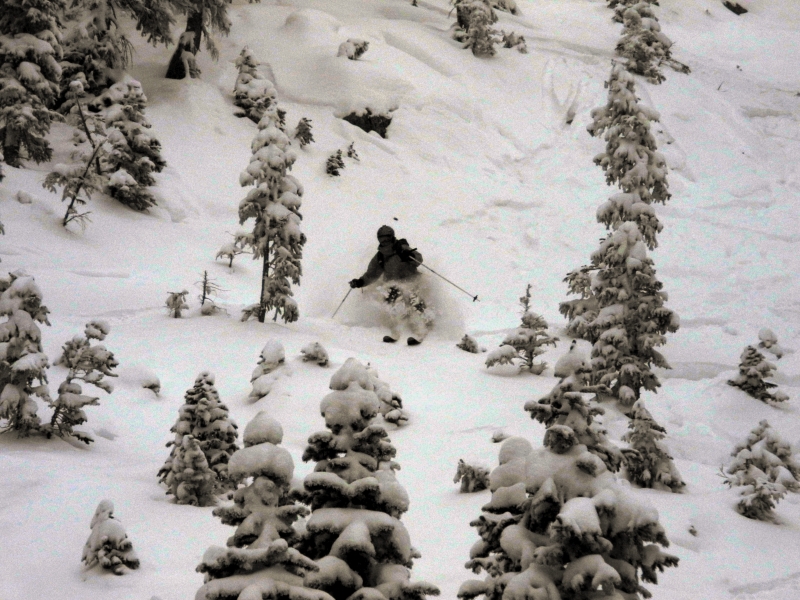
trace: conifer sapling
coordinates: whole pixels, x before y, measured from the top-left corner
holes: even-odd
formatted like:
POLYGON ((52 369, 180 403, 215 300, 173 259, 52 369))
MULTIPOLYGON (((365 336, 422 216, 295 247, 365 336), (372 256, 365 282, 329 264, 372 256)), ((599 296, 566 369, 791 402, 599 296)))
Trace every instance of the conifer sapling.
POLYGON ((311 120, 303 116, 299 121, 295 129, 294 135, 294 139, 298 140, 300 147, 303 148, 314 141, 314 138, 312 133, 311 120))
POLYGON ((628 479, 634 483, 643 487, 667 490, 679 493, 685 485, 673 462, 672 458, 661 445, 661 440, 666 436, 666 430, 656 422, 644 405, 643 401, 639 400, 633 405, 628 426, 629 431, 623 435, 622 441, 630 443, 630 448, 623 451, 626 475, 628 479))
POLYGON ((168 297, 165 303, 171 317, 176 318, 181 318, 182 314, 182 311, 190 309, 186 301, 186 297, 189 293, 187 289, 180 292, 168 292, 168 297))
POLYGON ((328 352, 325 349, 319 342, 312 342, 301 348, 301 353, 303 361, 308 362, 314 362, 322 367, 328 366, 329 360, 328 352))
POLYGON ((326 162, 326 173, 331 176, 340 176, 340 170, 345 168, 345 164, 342 157, 342 153, 341 149, 337 149, 334 153, 330 155, 326 162))
POLYGON ((489 487, 489 470, 484 467, 467 464, 463 459, 459 459, 456 473, 454 477, 454 483, 460 483, 460 493, 470 493, 484 490, 489 487))
POLYGON ((767 403, 774 402, 783 402, 789 399, 788 395, 779 390, 773 393, 769 391, 777 385, 764 380, 771 376, 776 367, 773 363, 767 361, 763 354, 752 346, 747 346, 740 356, 739 375, 728 381, 729 385, 740 388, 751 396, 767 403))
POLYGON ((107 499, 100 502, 90 523, 91 533, 83 549, 81 561, 89 568, 99 565, 103 568, 110 570, 117 575, 123 575, 126 569, 136 569, 141 565, 123 525, 113 516, 114 507, 113 503, 107 499))

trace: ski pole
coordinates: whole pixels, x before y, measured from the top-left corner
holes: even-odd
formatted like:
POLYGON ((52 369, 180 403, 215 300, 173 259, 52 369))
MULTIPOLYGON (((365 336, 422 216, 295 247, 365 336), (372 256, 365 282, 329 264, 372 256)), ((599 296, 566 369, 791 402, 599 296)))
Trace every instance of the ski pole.
POLYGON ((336 309, 331 318, 331 319, 335 318, 336 315, 352 291, 353 288, 350 288, 345 296, 336 309))
POLYGON ((473 302, 478 301, 478 296, 471 294, 456 284, 445 277, 441 275, 426 265, 418 261, 412 256, 411 259, 420 266, 425 268, 442 279, 466 294, 471 297, 473 302))

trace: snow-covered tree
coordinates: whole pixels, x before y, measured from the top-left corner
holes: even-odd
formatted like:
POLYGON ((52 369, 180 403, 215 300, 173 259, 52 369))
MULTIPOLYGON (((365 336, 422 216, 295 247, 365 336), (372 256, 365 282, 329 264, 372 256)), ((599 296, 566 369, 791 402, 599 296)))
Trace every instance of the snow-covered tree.
MULTIPOLYGON (((407 423, 409 418, 407 413, 403 409, 402 399, 399 394, 392 391, 387 383, 381 380, 376 370, 371 366, 367 364, 367 372, 369 376, 369 381, 367 387, 371 386, 372 390, 377 396, 380 402, 379 411, 385 421, 393 424, 399 427, 407 423)), ((347 359, 352 362, 355 359, 347 359)))
POLYGON ((768 403, 773 402, 782 402, 790 399, 783 391, 770 392, 771 389, 777 387, 776 384, 766 381, 765 378, 771 377, 776 367, 773 363, 769 362, 759 350, 752 346, 747 346, 740 356, 739 373, 736 377, 728 381, 728 384, 740 388, 751 396, 768 403))
POLYGON ((678 316, 665 306, 667 295, 658 279, 641 233, 634 222, 623 222, 601 242, 599 249, 591 255, 591 265, 582 268, 590 278, 592 296, 597 303, 597 314, 591 320, 582 319, 579 325, 571 324, 570 331, 593 342, 591 357, 592 382, 607 386, 611 395, 624 405, 631 406, 640 396, 642 390, 655 391, 661 385, 651 366, 669 368, 667 361, 655 348, 666 343, 665 333, 677 331, 679 324, 678 316))
POLYGON ((430 584, 410 581, 413 558, 420 556, 411 545, 410 536, 399 518, 409 507, 408 495, 393 473, 399 466, 392 460, 396 453, 383 427, 372 422, 379 412, 380 401, 372 388, 369 370, 351 358, 331 378, 332 392, 323 399, 320 407, 328 430, 312 434, 303 456, 303 461, 316 460, 316 470, 305 478, 303 490, 296 493, 313 511, 302 536, 295 547, 315 561, 320 569, 305 576, 305 585, 325 592, 338 600, 350 597, 379 600, 418 600, 427 595, 438 595, 438 589, 430 584))
POLYGON ((249 48, 245 46, 235 61, 235 65, 238 69, 238 74, 234 88, 234 104, 243 110, 235 113, 239 116, 246 117, 258 124, 265 111, 275 100, 277 94, 272 82, 263 75, 258 69, 259 63, 249 48))
POLYGON ((91 104, 95 110, 103 111, 109 149, 100 160, 104 172, 110 174, 106 192, 112 197, 133 209, 142 211, 156 204, 156 200, 147 188, 155 184, 153 173, 159 173, 167 164, 160 155, 161 144, 150 131, 151 126, 143 114, 147 99, 139 82, 130 78, 111 86, 91 104))
POLYGON ((168 292, 168 297, 165 303, 171 317, 176 318, 180 318, 182 315, 182 311, 190 309, 186 301, 186 297, 189 293, 188 290, 183 290, 179 292, 168 292))
POLYGON ((250 401, 255 402, 267 396, 271 391, 276 382, 283 374, 277 370, 285 363, 285 349, 279 340, 273 338, 267 341, 261 351, 255 368, 251 375, 252 390, 249 395, 250 401))
POLYGON ((501 31, 503 46, 505 48, 516 48, 520 53, 524 54, 528 53, 525 37, 514 32, 509 32, 501 31))
POLYGON ((655 139, 651 132, 651 122, 659 122, 660 116, 657 111, 641 104, 636 94, 634 77, 620 64, 615 64, 612 68, 608 84, 608 100, 605 106, 591 110, 593 121, 587 128, 591 135, 597 137, 602 135, 606 143, 605 151, 597 155, 593 160, 606 172, 606 181, 609 185, 617 184, 625 194, 639 196, 632 198, 611 198, 612 205, 598 210, 598 220, 611 228, 616 220, 631 220, 640 224, 651 248, 656 246, 655 235, 661 228, 654 214, 650 214, 636 204, 640 202, 647 204, 655 202, 665 203, 670 197, 668 189, 666 159, 657 150, 655 139))
POLYGON ((645 487, 680 492, 685 485, 668 452, 662 447, 661 440, 666 436, 666 429, 657 423, 645 406, 641 399, 633 405, 628 426, 629 431, 622 437, 622 441, 629 443, 630 448, 623 451, 626 477, 635 484, 645 487))
POLYGON ((91 435, 81 431, 74 430, 74 426, 84 423, 87 419, 82 407, 98 404, 98 398, 84 395, 80 381, 94 386, 108 393, 113 392, 113 386, 104 377, 117 377, 113 370, 119 365, 113 354, 101 344, 92 345, 92 340, 103 341, 111 330, 109 324, 102 320, 93 320, 86 324, 83 336, 76 336, 64 344, 61 356, 53 363, 68 369, 67 376, 58 389, 58 396, 55 401, 49 403, 53 411, 49 425, 42 428, 48 437, 53 434, 63 437, 72 436, 87 444, 94 441, 91 435))
POLYGON ((50 324, 47 316, 49 311, 42 303, 42 292, 33 279, 21 272, 15 272, 0 280, 0 314, 7 317, 6 321, 0 324, 0 432, 15 431, 22 437, 40 431, 40 420, 35 395, 46 401, 50 399, 46 374, 49 361, 43 350, 41 342, 41 332, 37 323, 50 324))
POLYGON ((221 309, 214 303, 214 298, 223 290, 214 278, 209 277, 208 272, 204 270, 201 279, 197 282, 195 282, 195 286, 199 288, 200 292, 198 296, 201 306, 201 314, 206 315, 212 315, 221 309))
POLYGON ((453 38, 464 44, 464 48, 470 49, 475 56, 484 57, 490 57, 496 54, 494 46, 502 40, 501 34, 491 26, 497 22, 498 18, 489 0, 453 0, 456 10, 456 23, 453 38))
POLYGON ((791 444, 784 441, 765 419, 749 435, 746 441, 735 448, 732 454, 734 458, 724 471, 725 483, 730 487, 740 489, 740 499, 736 509, 747 518, 762 520, 772 520, 773 510, 780 499, 788 492, 800 492, 800 464, 794 455, 791 444))
MULTIPOLYGON (((490 474, 491 501, 483 507, 484 513, 472 523, 482 538, 472 547, 467 567, 477 573, 486 572, 485 580, 471 580, 462 584, 457 597, 467 599, 483 596, 488 600, 573 599, 638 599, 651 597, 641 582, 657 583, 657 572, 678 564, 678 558, 661 551, 669 544, 655 509, 619 483, 603 462, 580 442, 569 424, 549 427, 544 439, 544 447, 535 449, 523 438, 508 438, 501 447, 498 466, 490 474)), ((576 414, 575 424, 583 428, 585 420, 576 414)))
POLYGON ((590 393, 597 393, 598 387, 585 384, 582 371, 563 379, 555 386, 548 395, 536 401, 531 400, 525 404, 524 409, 529 412, 532 418, 546 425, 545 444, 549 442, 551 446, 580 444, 599 458, 610 471, 617 471, 622 463, 623 457, 621 450, 608 439, 606 432, 595 418, 604 413, 604 409, 585 397, 590 393))
POLYGON ((503 341, 499 350, 490 352, 486 361, 486 366, 490 367, 496 364, 514 364, 514 361, 520 361, 520 368, 540 375, 546 367, 546 363, 535 363, 535 359, 544 352, 548 345, 556 345, 558 339, 547 334, 548 325, 544 318, 532 311, 530 306, 531 296, 531 285, 527 284, 525 295, 519 298, 522 310, 521 326, 510 332, 503 341))
POLYGON ((254 186, 239 205, 239 217, 241 225, 252 218, 255 222, 248 245, 253 250, 253 258, 262 260, 262 283, 259 303, 243 310, 243 320, 256 316, 259 322, 264 322, 267 312, 275 309, 274 320, 280 315, 286 323, 296 321, 299 316, 298 306, 292 297, 291 283, 298 285, 300 281, 302 252, 306 239, 300 228, 303 189, 299 181, 288 173, 296 159, 276 105, 273 103, 265 112, 258 126, 258 131, 251 145, 253 153, 249 165, 240 176, 240 185, 245 186, 254 186))
POLYGON ((762 348, 773 354, 779 360, 785 352, 778 342, 776 334, 770 328, 763 328, 759 330, 758 335, 759 339, 758 348, 762 348))
POLYGON ((113 516, 114 506, 110 500, 105 499, 100 502, 90 523, 91 533, 83 549, 81 561, 89 568, 98 565, 105 569, 111 570, 115 575, 123 575, 126 569, 136 569, 141 565, 123 525, 113 516))
POLYGON ((291 454, 279 445, 282 440, 282 430, 279 424, 262 411, 245 427, 245 447, 232 455, 229 465, 231 475, 247 483, 235 492, 232 505, 216 508, 213 512, 224 524, 236 526, 236 531, 227 541, 226 547, 212 546, 205 552, 197 571, 205 573, 205 582, 195 596, 196 600, 284 598, 291 600, 333 600, 331 595, 304 587, 304 576, 319 570, 318 564, 289 545, 296 541, 298 534, 293 525, 297 519, 308 515, 308 509, 296 503, 287 496, 293 475, 294 466, 291 454))
POLYGON ((216 503, 215 493, 217 489, 218 475, 209 467, 207 459, 197 440, 191 435, 187 434, 182 436, 180 443, 175 446, 168 460, 159 472, 160 481, 166 485, 168 495, 174 496, 178 504, 186 504, 196 506, 210 506, 216 503))
POLYGON ((369 42, 359 39, 351 38, 340 44, 337 53, 337 57, 345 56, 347 58, 351 60, 357 60, 368 50, 369 42))
POLYGON ((360 158, 355 148, 354 142, 351 142, 348 146, 346 152, 346 156, 360 163, 360 158))
POLYGON ((304 117, 299 120, 294 132, 293 138, 297 140, 301 148, 313 142, 314 138, 312 132, 311 120, 305 117, 304 117))
POLYGON ((232 268, 234 258, 239 255, 245 253, 244 249, 240 247, 234 242, 230 242, 223 245, 216 254, 215 259, 223 258, 229 260, 229 268, 232 268))
POLYGON ((345 165, 341 149, 338 149, 329 156, 326 162, 326 173, 331 176, 340 176, 340 170, 345 169, 345 165))
POLYGON ((592 270, 590 266, 583 266, 568 273, 564 280, 567 284, 568 294, 580 296, 576 298, 559 303, 559 312, 567 318, 568 322, 566 329, 568 335, 593 342, 588 326, 596 317, 599 311, 597 299, 592 290, 592 270))
POLYGON ((454 483, 460 483, 460 493, 470 493, 484 490, 489 487, 489 469, 478 465, 471 465, 467 463, 462 459, 459 459, 456 473, 454 477, 454 483))
POLYGON ((673 42, 663 33, 649 2, 639 2, 625 8, 619 7, 616 15, 621 15, 621 21, 624 25, 622 35, 616 46, 616 54, 626 60, 625 67, 630 72, 643 76, 650 82, 656 84, 663 82, 665 78, 659 69, 661 64, 666 63, 675 70, 684 73, 690 73, 689 67, 672 58, 671 49, 673 42))
POLYGON ((181 500, 176 491, 176 486, 170 484, 170 478, 176 471, 176 462, 188 462, 184 456, 187 450, 184 438, 192 437, 192 449, 196 446, 204 456, 205 466, 212 472, 211 491, 221 492, 233 488, 235 484, 228 472, 229 457, 239 448, 236 443, 238 435, 236 423, 230 419, 228 407, 221 401, 214 384, 214 375, 204 370, 196 377, 193 387, 186 392, 184 404, 180 407, 177 420, 170 430, 175 436, 166 446, 172 448, 171 454, 158 473, 160 482, 168 484, 169 492, 181 500))
POLYGON ((180 12, 186 14, 187 18, 186 30, 182 35, 180 41, 170 62, 166 77, 173 79, 183 79, 187 73, 184 71, 181 75, 173 70, 173 64, 185 64, 186 58, 181 55, 188 50, 194 56, 200 49, 202 39, 205 38, 206 47, 214 60, 218 58, 219 53, 211 33, 215 32, 227 36, 230 30, 230 21, 227 15, 227 8, 228 2, 224 0, 182 0, 173 2, 173 6, 180 12))
POLYGON ((468 334, 465 334, 457 345, 455 346, 467 352, 476 354, 480 352, 481 350, 477 342, 473 337, 468 334))
POLYGON ((58 97, 62 70, 58 62, 62 51, 59 18, 65 6, 64 0, 4 0, 0 6, 0 154, 7 165, 18 167, 25 156, 37 163, 49 161, 52 156, 52 150, 46 138, 52 119, 51 107, 58 97))
POLYGON ((328 353, 322 345, 318 342, 311 342, 301 349, 302 360, 306 362, 314 362, 320 366, 325 367, 329 365, 329 357, 328 353))

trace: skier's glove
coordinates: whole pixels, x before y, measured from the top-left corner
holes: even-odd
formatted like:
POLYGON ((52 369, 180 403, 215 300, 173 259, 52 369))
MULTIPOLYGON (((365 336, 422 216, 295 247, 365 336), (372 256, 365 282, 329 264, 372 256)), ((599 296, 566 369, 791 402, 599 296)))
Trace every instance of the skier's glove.
POLYGON ((351 288, 360 288, 364 287, 364 282, 362 278, 357 278, 350 281, 349 284, 351 288))
POLYGON ((416 250, 416 248, 411 248, 408 243, 406 239, 400 239, 395 242, 394 249, 396 253, 402 261, 407 262, 411 262, 413 259, 413 254, 416 250))

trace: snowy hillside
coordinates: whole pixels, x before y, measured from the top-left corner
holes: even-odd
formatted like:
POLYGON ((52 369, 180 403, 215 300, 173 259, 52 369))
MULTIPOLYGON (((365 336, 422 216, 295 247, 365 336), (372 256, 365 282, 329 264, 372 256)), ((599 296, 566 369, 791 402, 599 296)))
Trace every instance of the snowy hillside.
MULTIPOLYGON (((523 410, 524 403, 546 396, 558 381, 551 368, 571 345, 558 304, 568 298, 564 275, 586 263, 606 229, 596 221, 596 208, 615 192, 593 160, 605 144, 587 133, 592 109, 606 104, 608 76, 621 28, 604 0, 518 0, 519 14, 499 13, 498 28, 525 36, 528 54, 500 47, 493 58, 477 58, 450 37, 456 13, 442 0, 279 0, 251 4, 237 0, 229 7, 231 34, 217 39, 220 56, 215 62, 204 48, 198 55, 200 79, 168 80, 163 77, 173 48, 151 46, 128 24, 136 52, 128 75, 140 81, 148 100, 146 113, 168 166, 156 178, 157 207, 140 214, 99 193, 89 203, 91 223, 63 228, 64 203, 41 186, 46 173, 69 156, 72 131, 65 123, 52 126, 53 161, 18 169, 4 165, 0 194, 0 274, 21 270, 36 278, 52 325, 41 329, 43 350, 54 363, 63 344, 96 318, 112 328, 104 344, 119 360, 114 392, 85 409, 94 444, 0 434, 0 600, 136 600, 193 598, 204 579, 195 569, 209 545, 223 545, 233 531, 204 508, 175 504, 158 480, 179 407, 198 374, 209 370, 240 431, 262 409, 280 422, 298 481, 314 467, 300 460, 310 435, 325 428, 319 407, 334 372, 350 357, 371 365, 402 399, 410 421, 400 428, 387 424, 411 506, 402 519, 421 558, 415 560, 411 578, 436 585, 447 600, 474 574, 463 568, 478 534, 469 524, 492 497, 488 491, 462 495, 453 479, 459 459, 494 469, 499 458, 494 432, 523 436, 537 449, 546 429, 523 410), (274 84, 287 124, 310 118, 315 142, 298 151, 292 174, 303 184, 303 277, 293 291, 301 313, 297 323, 239 321, 240 309, 258 301, 261 263, 239 255, 231 266, 214 256, 240 227, 236 208, 246 193, 238 178, 249 162, 256 124, 233 114, 234 61, 246 44, 274 84), (464 294, 430 272, 424 272, 437 324, 420 347, 384 343, 379 307, 366 291, 352 290, 334 319, 330 318, 376 250, 375 230, 388 223, 422 253, 426 265, 469 292, 464 294), (491 351, 520 320, 519 299, 531 283, 531 308, 545 318, 560 341, 541 357, 551 365, 540 376, 484 365, 487 355, 462 352, 455 345, 466 332, 491 351), (79 563, 95 506, 110 498, 142 564, 121 577, 79 563), (287 350, 283 375, 266 398, 252 402, 250 378, 263 346, 272 338, 287 350), (393 112, 387 138, 363 131, 340 117, 365 107, 393 112), (197 285, 205 270, 223 290, 217 300, 223 312, 201 316, 197 285), (335 178, 325 174, 326 159, 353 143, 358 155, 335 178), (300 349, 319 341, 331 354, 328 368, 300 360, 300 349), (168 317, 166 294, 186 289, 190 308, 180 319, 168 317), (339 45, 350 37, 370 42, 359 61, 336 56, 339 45), (153 374, 161 381, 160 395, 141 386, 153 374)), ((792 0, 738 0, 750 12, 737 17, 717 0, 662 0, 655 8, 662 29, 674 42, 672 57, 692 67, 689 75, 663 67, 665 83, 635 82, 641 103, 661 113, 652 131, 669 167, 670 202, 654 207, 664 227, 651 257, 681 326, 660 349, 673 369, 656 369, 663 386, 642 396, 655 419, 668 430, 665 444, 687 486, 683 493, 633 488, 633 494, 656 507, 679 564, 646 586, 659 600, 789 600, 800 597, 800 494, 788 493, 776 508, 776 522, 751 521, 736 512, 737 491, 727 489, 719 472, 735 447, 764 419, 800 453, 800 78, 800 4, 792 0), (770 406, 729 385, 745 346, 758 344, 761 328, 772 329, 784 351, 772 380, 791 400, 770 406)), ((609 403, 601 423, 619 446, 629 419, 609 403)), ((48 372, 53 393, 67 370, 57 365, 48 372)))

